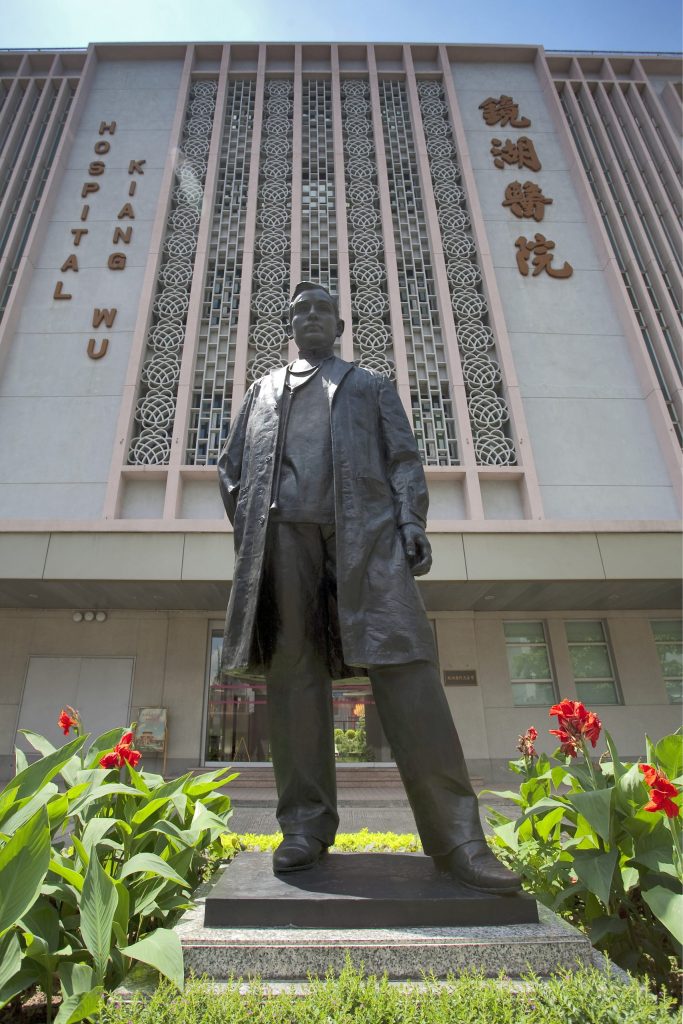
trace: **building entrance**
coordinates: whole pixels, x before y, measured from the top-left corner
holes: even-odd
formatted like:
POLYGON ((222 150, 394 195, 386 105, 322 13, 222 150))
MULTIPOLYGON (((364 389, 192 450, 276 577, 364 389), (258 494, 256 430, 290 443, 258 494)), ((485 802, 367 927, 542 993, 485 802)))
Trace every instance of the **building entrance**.
MULTIPOLYGON (((219 670, 222 632, 212 631, 208 665, 205 758, 206 763, 267 762, 271 761, 267 719, 266 688, 264 680, 230 677, 221 681, 219 670)), ((361 678, 337 681, 333 685, 332 696, 334 713, 335 749, 337 761, 343 763, 372 763, 393 761, 391 752, 379 720, 368 679, 361 678)))

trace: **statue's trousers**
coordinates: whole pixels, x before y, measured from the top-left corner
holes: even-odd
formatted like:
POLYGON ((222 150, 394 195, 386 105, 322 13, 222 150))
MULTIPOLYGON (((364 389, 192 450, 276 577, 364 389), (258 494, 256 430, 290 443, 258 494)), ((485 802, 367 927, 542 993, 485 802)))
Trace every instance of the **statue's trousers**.
MULTIPOLYGON (((270 522, 262 593, 275 634, 274 653, 266 674, 271 750, 278 794, 277 818, 284 834, 311 834, 330 846, 339 822, 337 811, 331 682, 327 659, 327 642, 335 582, 335 538, 333 526, 270 522)), ((426 854, 440 856, 470 840, 483 838, 476 797, 470 781, 460 743, 440 680, 436 660, 367 667, 377 710, 407 793, 426 854)))

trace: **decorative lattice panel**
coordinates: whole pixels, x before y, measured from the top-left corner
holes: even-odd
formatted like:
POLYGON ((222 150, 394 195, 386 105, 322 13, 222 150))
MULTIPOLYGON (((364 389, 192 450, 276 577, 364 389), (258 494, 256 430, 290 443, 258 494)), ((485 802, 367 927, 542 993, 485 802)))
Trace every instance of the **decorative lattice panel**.
MULTIPOLYGON (((3 148, 2 155, 2 170, 0 170, 0 202, 4 197, 10 180, 18 159, 22 147, 32 123, 36 108, 41 94, 38 88, 33 82, 28 86, 31 91, 28 97, 28 109, 22 107, 24 115, 18 126, 18 130, 14 133, 11 144, 3 148)), ((56 92, 53 84, 47 84, 46 88, 51 92, 50 105, 50 110, 44 123, 46 124, 56 97, 56 92)), ((10 120, 10 125, 14 125, 17 115, 16 109, 10 120)))
POLYGON ((186 458, 188 464, 215 465, 230 425, 238 313, 241 291, 243 255, 255 96, 255 83, 250 80, 230 80, 228 85, 215 196, 196 363, 194 373, 186 458))
POLYGON ((477 261, 465 195, 460 183, 460 174, 442 86, 436 81, 419 81, 418 91, 434 192, 460 353, 476 459, 479 465, 511 465, 516 463, 516 454, 509 427, 509 410, 502 391, 502 374, 496 355, 494 335, 489 324, 487 303, 482 289, 482 276, 477 261))
POLYGON ((336 216, 336 197, 334 171, 334 152, 331 95, 331 82, 324 80, 310 79, 303 82, 302 106, 302 193, 301 216, 301 279, 320 283, 336 295, 338 283, 336 216))
POLYGON ((21 103, 24 97, 24 93, 25 83, 19 84, 15 89, 4 83, 2 84, 6 91, 3 99, 2 112, 5 119, 3 125, 0 125, 0 153, 4 154, 4 149, 20 110, 21 103))
POLYGON ((169 458, 188 308, 213 122, 217 87, 213 81, 197 81, 192 84, 184 125, 182 144, 176 169, 176 180, 167 224, 162 261, 157 281, 157 287, 135 414, 136 427, 129 451, 128 463, 140 465, 167 464, 169 458))
POLYGON ((380 214, 372 118, 368 84, 362 79, 345 80, 342 86, 342 115, 351 280, 354 356, 359 365, 379 372, 394 380, 395 375, 380 214))
POLYGON ((270 79, 265 86, 265 105, 262 133, 257 223, 247 377, 249 383, 285 363, 287 341, 286 328, 289 293, 290 259, 292 142, 293 105, 291 81, 270 79))
POLYGON ((380 99, 396 252, 396 258, 404 326, 415 434, 423 460, 427 465, 446 466, 459 464, 456 434, 445 349, 439 316, 426 222, 406 88, 402 81, 380 81, 380 99))
POLYGON ((666 202, 656 203, 657 181, 647 174, 634 149, 634 142, 646 127, 657 132, 657 120, 645 104, 651 91, 644 89, 642 96, 634 84, 627 87, 626 99, 613 89, 609 94, 601 85, 592 90, 585 82, 576 92, 566 85, 561 89, 560 100, 582 164, 597 204, 679 444, 683 447, 683 429, 676 401, 683 373, 680 339, 681 306, 678 288, 681 260, 679 195, 671 190, 670 177, 676 177, 680 155, 660 147, 660 162, 653 165, 666 202), (645 209, 638 194, 652 194, 653 210, 645 209), (615 120, 623 131, 624 143, 630 145, 629 153, 624 152, 615 120), (632 202, 634 214, 628 207, 628 199, 632 202))
POLYGON ((624 93, 620 88, 608 89, 603 87, 596 89, 594 100, 629 195, 639 216, 658 269, 677 318, 674 333, 668 328, 668 341, 681 370, 680 349, 674 341, 674 335, 682 320, 682 311, 680 291, 680 275, 683 270, 683 258, 680 229, 682 225, 680 207, 681 196, 672 191, 667 177, 653 160, 652 168, 645 167, 642 150, 649 150, 647 140, 642 138, 643 126, 640 118, 648 114, 636 85, 630 85, 624 93), (656 198, 656 184, 659 184, 675 215, 675 227, 673 231, 656 198), (651 198, 652 210, 648 218, 641 199, 644 195, 651 198), (654 212, 656 220, 651 219, 654 212))
MULTIPOLYGON (((3 318, 17 276, 30 231, 39 209, 43 193, 71 106, 77 85, 73 82, 55 82, 46 86, 50 91, 39 129, 21 167, 17 164, 17 159, 13 157, 13 167, 16 183, 13 198, 0 229, 0 252, 5 262, 5 271, 0 277, 0 322, 3 318), (15 243, 7 247, 13 232, 15 232, 15 243), (61 105, 57 103, 58 95, 64 96, 61 105), (21 230, 16 229, 17 222, 21 225, 21 230)), ((14 123, 18 108, 14 108, 10 123, 14 123)), ((9 177, 3 185, 3 191, 9 184, 9 177)))

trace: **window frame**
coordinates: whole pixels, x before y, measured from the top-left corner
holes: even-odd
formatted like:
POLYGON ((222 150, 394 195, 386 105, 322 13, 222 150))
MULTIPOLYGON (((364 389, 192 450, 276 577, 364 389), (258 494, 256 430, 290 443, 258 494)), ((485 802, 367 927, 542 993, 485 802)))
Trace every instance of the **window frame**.
MULTIPOLYGON (((680 642, 675 641, 658 640, 654 628, 656 623, 670 623, 681 624, 683 633, 683 623, 677 618, 657 618, 655 619, 649 619, 650 630, 652 635, 662 680, 669 704, 674 707, 683 705, 683 699, 679 701, 672 700, 667 684, 669 678, 665 675, 663 662, 660 656, 659 648, 660 644, 670 644, 680 642)), ((680 643, 683 654, 683 638, 680 643)), ((681 679, 683 683, 683 675, 681 679)), ((676 681, 679 678, 675 677, 676 681)))
POLYGON ((590 703, 602 707, 610 707, 623 706, 624 702, 621 687, 611 643, 607 620, 590 618, 573 618, 563 620, 565 640, 568 652, 568 662, 573 682, 578 699, 585 703, 581 695, 580 686, 584 683, 596 683, 611 682, 614 688, 615 701, 606 704, 591 699, 590 703), (612 676, 611 681, 604 677, 597 677, 578 679, 575 674, 571 654, 571 647, 582 646, 605 647, 612 676), (603 641, 570 641, 566 627, 573 623, 598 623, 602 629, 603 641))
POLYGON ((515 703, 515 685, 523 684, 540 686, 550 684, 553 694, 551 704, 559 700, 558 694, 557 673, 552 651, 549 632, 546 620, 534 618, 505 618, 501 622, 504 642, 509 683, 513 700, 513 707, 518 708, 547 707, 549 702, 545 699, 533 703, 515 703), (508 650, 512 647, 545 647, 550 674, 550 678, 541 680, 513 679, 508 656, 508 650), (517 642, 508 638, 505 632, 505 627, 515 623, 540 625, 542 630, 544 639, 542 643, 517 642))

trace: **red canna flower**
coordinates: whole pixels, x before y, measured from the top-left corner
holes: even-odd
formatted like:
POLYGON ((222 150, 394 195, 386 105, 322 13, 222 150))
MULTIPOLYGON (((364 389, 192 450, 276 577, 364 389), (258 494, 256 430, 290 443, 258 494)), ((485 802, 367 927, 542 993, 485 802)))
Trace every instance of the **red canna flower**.
POLYGON ((58 726, 62 729, 65 736, 69 735, 69 731, 73 728, 77 731, 80 729, 80 718, 78 712, 68 705, 67 707, 62 709, 57 721, 58 726))
POLYGON ((575 705, 580 703, 567 699, 563 699, 560 703, 552 706, 549 712, 549 716, 557 716, 558 718, 571 718, 576 714, 575 705))
POLYGON ((141 758, 141 754, 138 750, 129 749, 122 751, 122 757, 129 763, 131 767, 135 768, 140 760, 141 758))
POLYGON ((538 733, 535 727, 531 726, 525 733, 519 736, 518 744, 517 748, 525 758, 532 759, 538 756, 533 744, 538 737, 538 733))
POLYGON ((600 735, 602 724, 597 715, 592 711, 588 712, 583 726, 583 733, 585 736, 591 743, 594 748, 600 735))
POLYGON ((644 776, 644 780, 649 789, 649 802, 644 806, 644 810, 651 812, 663 811, 668 818, 674 818, 680 815, 680 808, 671 798, 678 796, 680 791, 667 777, 665 773, 648 764, 640 764, 639 768, 644 776))
POLYGON ((125 731, 119 743, 115 746, 113 751, 105 755, 101 758, 99 763, 101 767, 108 769, 115 768, 121 768, 126 763, 130 764, 135 769, 141 757, 141 753, 132 748, 133 736, 133 731, 125 731))
POLYGON ((578 747, 577 739, 573 736, 564 728, 556 730, 549 730, 550 734, 557 736, 560 742, 561 750, 562 754, 573 757, 577 757, 578 747))
POLYGON ((602 728, 602 724, 598 716, 592 711, 588 711, 581 702, 565 699, 550 708, 549 716, 556 716, 558 720, 558 730, 549 730, 552 735, 558 736, 562 746, 562 752, 571 756, 575 756, 580 741, 586 739, 595 747, 602 728))

